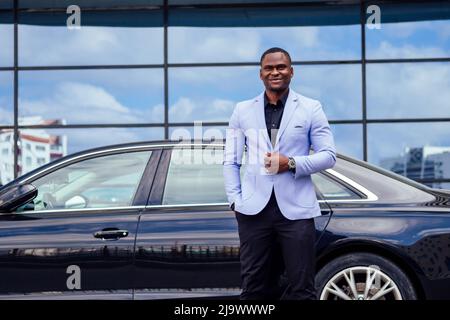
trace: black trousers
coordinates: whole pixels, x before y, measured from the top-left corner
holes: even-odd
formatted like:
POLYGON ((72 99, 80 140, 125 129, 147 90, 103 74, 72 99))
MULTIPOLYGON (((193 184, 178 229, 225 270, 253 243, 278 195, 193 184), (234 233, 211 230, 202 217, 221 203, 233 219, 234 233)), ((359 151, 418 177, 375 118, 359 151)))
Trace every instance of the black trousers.
POLYGON ((273 191, 271 199, 263 210, 259 214, 252 216, 246 215, 236 212, 236 218, 238 223, 240 242, 240 252, 242 291, 240 298, 244 300, 269 299, 273 298, 277 288, 279 262, 275 260, 281 256, 275 251, 280 248, 289 284, 281 299, 293 300, 316 299, 314 279, 315 275, 315 230, 314 219, 290 220, 282 216, 273 191))

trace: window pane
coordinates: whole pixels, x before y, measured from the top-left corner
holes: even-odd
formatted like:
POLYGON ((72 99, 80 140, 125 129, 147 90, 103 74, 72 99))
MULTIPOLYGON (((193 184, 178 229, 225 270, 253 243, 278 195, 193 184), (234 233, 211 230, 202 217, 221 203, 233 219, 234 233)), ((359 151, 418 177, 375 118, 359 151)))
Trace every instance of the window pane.
POLYGON ((202 67, 198 68, 175 68, 169 69, 169 84, 170 88, 169 105, 169 122, 217 121, 227 122, 233 111, 235 104, 239 101, 249 99, 259 94, 263 89, 259 75, 259 69, 254 67, 202 67))
POLYGON ((116 70, 94 70, 22 71, 19 75, 19 117, 39 116, 43 119, 55 119, 64 124, 120 123, 160 123, 164 122, 163 101, 163 71, 159 69, 120 69, 116 70))
POLYGON ((4 12, 0 12, 0 41, 1 45, 0 54, 0 67, 12 67, 14 64, 14 35, 13 18, 12 14, 4 12))
POLYGON ((292 88, 299 93, 311 98, 318 100, 322 103, 323 109, 326 115, 329 120, 339 120, 362 119, 362 100, 361 65, 356 65, 337 65, 315 66, 301 66, 303 65, 294 66, 294 77, 292 81, 292 88))
POLYGON ((163 64, 163 42, 162 11, 145 11, 141 12, 135 11, 129 12, 125 11, 91 12, 81 13, 81 29, 68 29, 67 24, 68 14, 50 14, 29 13, 20 15, 19 36, 19 62, 20 66, 65 65, 150 64, 163 64), (128 25, 128 21, 139 21, 141 20, 155 21, 160 20, 159 26, 152 27, 128 25))
POLYGON ((312 177, 314 184, 327 201, 334 200, 341 200, 360 199, 359 196, 349 189, 322 174, 313 174, 312 177))
POLYGON ((14 92, 13 85, 13 72, 5 71, 0 72, 0 125, 13 125, 14 121, 14 117, 13 96, 14 92))
POLYGON ((13 129, 0 129, 0 185, 4 185, 14 179, 14 152, 13 148, 14 144, 14 134, 13 129))
POLYGON ((450 117, 450 110, 449 106, 450 96, 450 63, 404 63, 402 64, 371 64, 367 65, 367 105, 369 118, 419 118, 450 117))
POLYGON ((168 34, 169 46, 169 62, 174 63, 205 62, 259 62, 261 54, 270 47, 281 47, 288 51, 293 61, 306 60, 333 60, 360 59, 360 26, 306 26, 304 27, 270 27, 248 28, 228 28, 176 27, 171 27, 168 34))
POLYGON ((224 188, 223 167, 222 163, 223 157, 223 148, 212 149, 210 148, 203 149, 189 149, 174 149, 172 155, 165 187, 163 198, 163 204, 167 205, 182 204, 226 203, 227 199, 224 188))
POLYGON ((422 2, 397 4, 379 4, 381 15, 381 29, 370 29, 366 28, 366 55, 369 59, 410 58, 427 58, 450 57, 450 4, 445 1, 434 2, 432 1, 420 1, 422 2))
MULTIPOLYGON (((170 88, 169 105, 169 122, 216 121, 228 122, 237 102, 250 99, 260 94, 265 89, 259 77, 259 67, 198 67, 194 68, 169 68, 169 84, 170 88)), ((336 66, 294 66, 294 77, 290 87, 297 92, 311 98, 320 100, 328 119, 361 119, 361 71, 359 65, 336 66)))
POLYGON ((334 138, 337 152, 347 156, 350 156, 362 160, 363 158, 363 146, 362 125, 358 124, 332 124, 331 128, 334 138))
POLYGON ((62 168, 32 182, 38 190, 38 196, 31 202, 17 211, 64 209, 101 208, 130 206, 152 151, 146 151, 106 156, 82 161, 62 168))
POLYGON ((369 124, 368 129, 368 152, 369 162, 379 165, 387 169, 412 179, 433 179, 450 178, 450 143, 448 138, 450 135, 450 125, 443 122, 441 123, 423 123, 369 124))
POLYGON ((82 129, 21 129, 19 143, 20 147, 19 160, 20 175, 30 171, 47 163, 58 159, 66 155, 92 148, 123 143, 157 140, 163 139, 164 133, 163 128, 86 128, 82 129), (30 160, 26 160, 29 156, 30 160))

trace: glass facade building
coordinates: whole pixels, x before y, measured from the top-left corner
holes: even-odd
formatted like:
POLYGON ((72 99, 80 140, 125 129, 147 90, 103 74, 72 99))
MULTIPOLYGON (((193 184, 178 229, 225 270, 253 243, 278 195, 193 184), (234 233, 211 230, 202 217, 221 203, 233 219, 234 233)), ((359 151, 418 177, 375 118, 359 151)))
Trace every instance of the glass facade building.
POLYGON ((236 102, 254 97, 264 89, 259 76, 259 57, 268 47, 279 46, 290 52, 294 67, 293 90, 321 101, 334 133, 338 152, 370 162, 434 187, 450 189, 450 1, 279 1, 257 0, 242 1, 208 0, 60 0, 0 0, 0 184, 5 183, 36 167, 65 155, 93 147, 125 142, 167 139, 190 136, 194 138, 222 137, 236 102), (202 129, 193 126, 201 122, 202 129))

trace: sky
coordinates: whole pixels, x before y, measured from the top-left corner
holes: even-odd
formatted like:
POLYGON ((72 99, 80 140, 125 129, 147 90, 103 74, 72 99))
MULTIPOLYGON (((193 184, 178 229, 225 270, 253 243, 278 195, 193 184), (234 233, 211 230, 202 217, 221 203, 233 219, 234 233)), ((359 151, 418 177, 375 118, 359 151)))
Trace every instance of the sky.
MULTIPOLYGON (((45 118, 63 118, 69 124, 118 123, 157 123, 163 121, 163 69, 119 69, 115 70, 26 71, 19 72, 19 116, 39 115, 45 118)), ((237 28, 201 28, 169 27, 169 63, 208 62, 255 62, 266 48, 278 45, 287 49, 295 60, 360 59, 360 25, 339 27, 237 28)), ((19 25, 19 65, 24 66, 101 64, 160 64, 163 60, 163 36, 161 28, 117 28, 87 27, 70 31, 65 28, 19 25)), ((450 63, 367 64, 367 114, 369 119, 400 118, 450 118, 450 63)), ((169 69, 169 122, 212 121, 228 121, 236 102, 257 96, 263 89, 257 67, 206 67, 198 68, 181 67, 169 69)), ((292 88, 302 94, 321 101, 329 120, 362 119, 361 67, 358 63, 341 65, 295 66, 292 88)), ((368 59, 400 58, 450 57, 450 20, 383 24, 380 30, 366 30, 367 54, 368 59)), ((377 165, 382 158, 400 155, 406 146, 437 145, 450 146, 450 129, 447 123, 431 124, 372 124, 368 126, 369 160, 377 165)), ((69 153, 98 145, 162 137, 160 129, 125 129, 95 129, 92 134, 76 129, 52 130, 69 135, 69 153)), ((362 125, 332 125, 339 152, 362 158, 362 125)), ((0 124, 12 124, 12 72, 0 71, 0 124)), ((12 66, 12 26, 0 25, 0 37, 5 45, 0 52, 0 66, 12 66)))

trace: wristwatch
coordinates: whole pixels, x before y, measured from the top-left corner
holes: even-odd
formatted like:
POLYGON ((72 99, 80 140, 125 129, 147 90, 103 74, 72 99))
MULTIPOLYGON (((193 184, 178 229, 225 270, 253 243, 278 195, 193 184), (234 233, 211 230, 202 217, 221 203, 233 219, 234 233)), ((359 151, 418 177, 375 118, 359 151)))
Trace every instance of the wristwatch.
POLYGON ((288 160, 288 165, 289 171, 293 172, 294 174, 296 170, 296 163, 294 158, 293 157, 289 157, 288 160))

